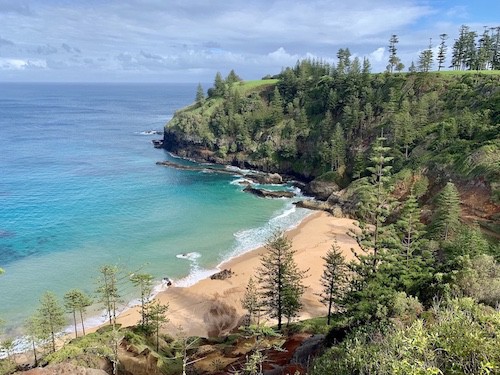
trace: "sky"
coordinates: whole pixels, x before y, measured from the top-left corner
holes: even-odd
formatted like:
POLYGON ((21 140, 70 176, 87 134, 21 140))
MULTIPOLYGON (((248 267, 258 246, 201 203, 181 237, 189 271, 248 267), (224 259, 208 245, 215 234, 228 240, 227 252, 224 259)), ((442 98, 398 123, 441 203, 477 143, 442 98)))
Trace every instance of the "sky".
POLYGON ((451 47, 461 25, 468 25, 472 30, 482 33, 485 26, 500 26, 500 0, 326 0, 86 0, 0 0, 0 82, 211 82, 218 71, 225 76, 232 69, 245 80, 259 79, 268 74, 274 74, 304 58, 314 58, 335 63, 337 51, 341 48, 349 48, 353 56, 369 58, 373 72, 384 71, 388 58, 388 40, 393 33, 399 36, 398 55, 406 66, 418 59, 418 54, 429 45, 429 37, 436 47, 441 33, 448 34, 447 44, 451 47))

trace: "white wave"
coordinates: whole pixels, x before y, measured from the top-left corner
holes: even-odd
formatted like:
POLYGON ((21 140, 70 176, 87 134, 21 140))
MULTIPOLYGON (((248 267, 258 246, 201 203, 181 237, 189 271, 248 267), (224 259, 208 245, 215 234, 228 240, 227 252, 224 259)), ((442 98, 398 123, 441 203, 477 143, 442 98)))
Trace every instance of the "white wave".
POLYGON ((202 280, 207 278, 216 273, 220 271, 218 268, 214 269, 205 269, 194 267, 188 276, 173 282, 173 285, 177 287, 188 287, 193 285, 202 280))
POLYGON ((231 181, 230 184, 233 185, 237 185, 252 184, 252 181, 248 179, 244 178, 238 178, 236 179, 231 181))
POLYGON ((234 233, 235 244, 231 251, 227 254, 228 256, 219 265, 229 260, 242 254, 255 249, 264 245, 267 241, 274 233, 293 229, 298 226, 300 222, 312 213, 310 210, 298 208, 291 201, 289 203, 264 225, 260 227, 243 230, 234 233))
POLYGON ((155 130, 145 130, 147 131, 135 132, 135 134, 142 135, 163 135, 163 131, 155 130))
POLYGON ((295 205, 291 205, 293 206, 288 209, 287 209, 281 214, 271 219, 271 222, 276 221, 280 221, 281 219, 285 219, 287 216, 292 215, 295 211, 296 213, 296 207, 295 205))
POLYGON ((248 169, 243 169, 235 166, 227 165, 225 167, 226 170, 233 171, 239 174, 246 174, 252 172, 248 169))
POLYGON ((194 261, 202 256, 200 253, 196 252, 191 252, 187 253, 177 254, 176 257, 180 259, 186 259, 190 261, 194 261))

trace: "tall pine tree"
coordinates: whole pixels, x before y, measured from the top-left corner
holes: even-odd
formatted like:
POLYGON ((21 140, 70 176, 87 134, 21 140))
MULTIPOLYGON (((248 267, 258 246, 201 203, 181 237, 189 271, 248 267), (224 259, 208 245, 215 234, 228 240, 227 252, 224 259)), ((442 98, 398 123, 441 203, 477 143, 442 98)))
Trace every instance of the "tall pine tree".
POLYGON ((432 224, 435 236, 439 239, 445 241, 449 240, 459 228, 460 224, 460 199, 458 191, 456 187, 452 182, 448 182, 440 193, 437 199, 434 217, 432 224))
POLYGON ((259 267, 257 276, 262 293, 262 301, 264 307, 271 318, 276 318, 278 322, 278 329, 281 330, 282 326, 283 317, 290 318, 300 310, 301 306, 300 299, 304 291, 302 280, 304 276, 304 272, 298 269, 293 257, 296 252, 292 247, 290 240, 286 238, 284 234, 280 233, 276 233, 268 241, 265 247, 267 251, 261 258, 261 266, 259 267))
POLYGON ((325 261, 324 269, 321 278, 321 284, 323 289, 320 295, 322 303, 327 306, 328 310, 327 317, 327 324, 331 325, 331 319, 332 311, 335 307, 338 311, 341 303, 344 297, 347 285, 347 266, 343 255, 336 241, 335 241, 331 248, 322 259, 325 261))

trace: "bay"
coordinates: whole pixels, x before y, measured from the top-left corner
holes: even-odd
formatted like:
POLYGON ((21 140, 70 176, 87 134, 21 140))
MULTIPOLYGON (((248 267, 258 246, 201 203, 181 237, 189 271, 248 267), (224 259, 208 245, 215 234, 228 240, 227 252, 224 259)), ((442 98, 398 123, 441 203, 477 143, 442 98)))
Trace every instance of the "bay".
MULTIPOLYGON (((0 265, 6 272, 0 279, 0 317, 7 322, 8 331, 19 333, 24 321, 35 309, 42 293, 48 289, 60 296, 72 288, 79 288, 93 294, 100 267, 105 264, 115 264, 125 272, 150 272, 158 285, 164 276, 176 280, 177 285, 187 285, 212 273, 219 262, 262 244, 273 231, 293 226, 308 214, 307 210, 296 209, 290 199, 266 200, 244 193, 238 181, 239 177, 222 174, 175 170, 156 165, 156 161, 174 159, 167 152, 152 147, 151 140, 162 136, 157 134, 178 109, 192 102, 196 92, 196 84, 1 84, 0 89, 0 265)), ((121 287, 125 305, 136 297, 136 292, 125 279, 121 287)))

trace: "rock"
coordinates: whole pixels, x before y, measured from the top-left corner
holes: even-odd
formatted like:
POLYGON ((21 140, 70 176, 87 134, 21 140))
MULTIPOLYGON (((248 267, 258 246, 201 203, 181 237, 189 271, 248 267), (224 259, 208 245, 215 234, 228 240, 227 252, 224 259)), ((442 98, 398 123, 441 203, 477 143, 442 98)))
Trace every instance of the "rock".
POLYGON ((163 139, 158 140, 154 139, 156 140, 152 140, 153 146, 156 148, 163 148, 164 141, 163 140, 163 139))
POLYGON ((246 177, 255 181, 260 184, 282 184, 283 180, 282 176, 276 173, 260 173, 252 172, 246 175, 246 177))
POLYGON ((294 204, 298 207, 314 210, 320 210, 328 212, 331 212, 332 206, 330 206, 327 202, 319 201, 313 199, 309 199, 307 200, 299 201, 295 203, 294 204))
POLYGON ((149 348, 145 348, 141 351, 137 350, 133 345, 126 345, 123 341, 118 355, 119 361, 119 366, 123 369, 119 370, 121 374, 146 375, 161 375, 162 371, 158 365, 158 357, 152 353, 149 348))
POLYGON ((341 189, 339 187, 334 181, 322 181, 317 179, 310 182, 306 187, 305 192, 308 194, 312 195, 318 199, 325 201, 333 194, 331 193, 337 192, 341 189))
POLYGON ((295 351, 291 360, 291 364, 292 363, 300 364, 303 368, 307 368, 311 358, 315 357, 321 348, 325 337, 325 335, 319 334, 318 335, 314 335, 307 339, 303 341, 299 347, 295 351))
POLYGON ((233 274, 234 273, 230 270, 232 269, 225 269, 211 276, 210 275, 210 279, 215 280, 224 280, 230 278, 233 274))
POLYGON ((319 201, 312 199, 301 201, 294 203, 297 207, 299 207, 314 210, 325 211, 331 214, 335 217, 342 218, 346 217, 346 216, 341 206, 337 204, 330 204, 329 202, 319 201))
POLYGON ((255 188, 249 185, 245 187, 243 191, 248 192, 257 196, 265 198, 291 198, 295 196, 296 195, 292 192, 288 191, 273 191, 262 189, 255 188))

